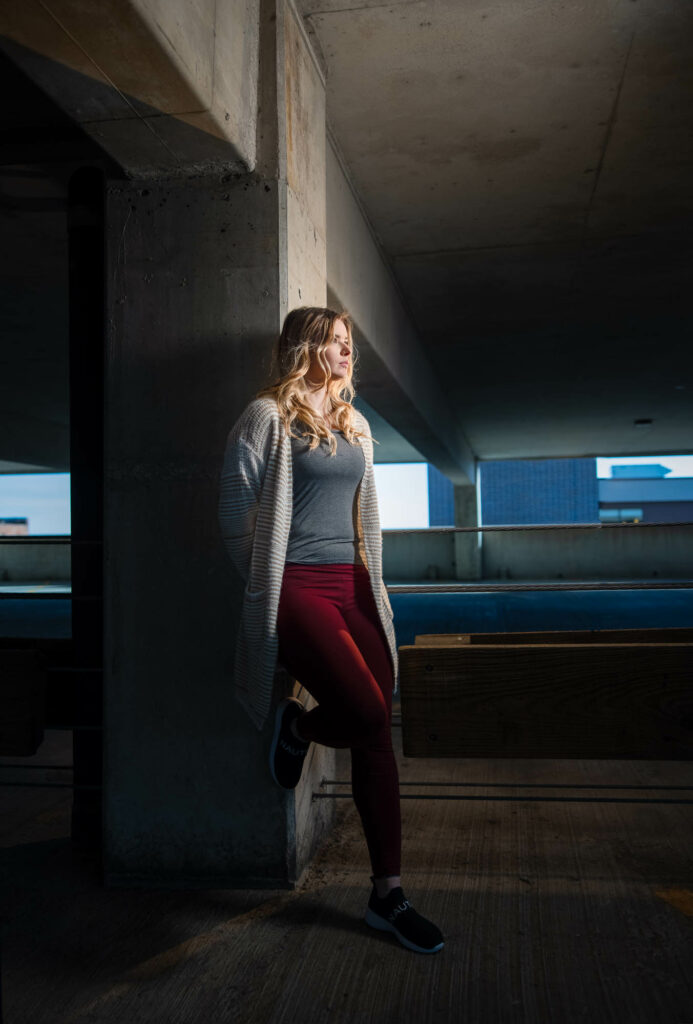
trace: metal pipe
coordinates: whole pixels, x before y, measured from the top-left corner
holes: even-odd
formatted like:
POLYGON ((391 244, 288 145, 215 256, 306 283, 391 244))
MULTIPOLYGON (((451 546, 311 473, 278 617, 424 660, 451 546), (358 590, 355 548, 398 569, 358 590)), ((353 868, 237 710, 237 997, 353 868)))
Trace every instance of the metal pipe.
POLYGON ((69 725, 65 724, 63 725, 55 725, 46 727, 46 731, 103 731, 103 725, 69 725))
POLYGON ((645 591, 666 590, 693 589, 693 580, 686 579, 654 582, 620 581, 605 581, 597 582, 556 580, 541 582, 510 583, 490 580, 483 582, 474 581, 460 582, 441 581, 437 583, 422 582, 411 584, 399 584, 393 581, 387 584, 387 593, 394 596, 406 593, 435 593, 444 594, 455 593, 520 591, 525 592, 538 591, 547 593, 560 590, 571 591, 608 591, 641 590, 645 591))
POLYGON ((10 786, 21 787, 50 788, 69 788, 75 790, 102 790, 104 786, 95 784, 78 784, 70 782, 24 782, 0 781, 0 787, 6 787, 10 786))
MULTIPOLYGON (((517 801, 546 802, 626 803, 663 804, 693 804, 693 799, 660 799, 604 797, 562 797, 540 796, 472 796, 453 794, 437 794, 425 795, 401 794, 400 800, 438 800, 517 801)), ((353 793, 344 793, 334 794, 312 792, 312 800, 321 799, 352 799, 353 793)))
POLYGON ((0 770, 5 768, 14 769, 20 769, 24 770, 28 769, 57 770, 72 770, 74 766, 72 765, 47 765, 33 764, 10 763, 2 762, 0 765, 0 770))
POLYGON ((474 533, 493 532, 513 532, 563 530, 596 530, 620 528, 630 529, 673 527, 693 527, 693 521, 680 521, 663 523, 653 522, 577 523, 573 524, 526 524, 471 526, 447 526, 419 528, 403 528, 383 529, 382 533, 393 534, 403 534, 410 535, 416 533, 426 534, 435 533, 468 532, 474 533))
MULTIPOLYGON (((617 789, 640 790, 693 790, 693 785, 658 785, 612 784, 526 783, 519 782, 515 783, 454 782, 410 781, 400 781, 399 786, 431 787, 436 786, 456 787, 491 788, 511 788, 515 787, 528 788, 589 789, 605 789, 612 790, 617 789)), ((328 785, 347 786, 352 784, 348 781, 328 780, 323 778, 320 783, 321 788, 328 785)))

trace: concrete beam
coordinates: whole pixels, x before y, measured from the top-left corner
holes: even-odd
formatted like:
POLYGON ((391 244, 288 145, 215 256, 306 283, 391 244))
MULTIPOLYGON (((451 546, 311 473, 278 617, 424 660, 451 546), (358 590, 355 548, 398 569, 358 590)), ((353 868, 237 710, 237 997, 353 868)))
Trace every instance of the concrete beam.
POLYGON ((455 483, 468 484, 475 481, 475 456, 425 354, 410 316, 349 180, 334 139, 330 139, 327 151, 327 273, 330 301, 348 310, 355 318, 358 355, 357 382, 358 393, 401 433, 422 455, 455 483))
POLYGON ((62 110, 116 160, 129 176, 142 178, 215 169, 244 171, 254 169, 256 156, 259 19, 259 0, 200 0, 192 5, 181 0, 102 0, 96 5, 74 0, 14 0, 0 9, 0 47, 62 110))
POLYGON ((280 273, 283 315, 299 305, 326 305, 326 146, 325 79, 301 20, 293 4, 285 1, 277 4, 279 148, 280 216, 280 273))

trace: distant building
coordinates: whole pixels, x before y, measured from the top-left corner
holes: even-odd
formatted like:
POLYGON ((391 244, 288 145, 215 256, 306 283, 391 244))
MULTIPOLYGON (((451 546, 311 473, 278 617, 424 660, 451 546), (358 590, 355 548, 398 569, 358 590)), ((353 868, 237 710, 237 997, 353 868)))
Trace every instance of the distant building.
MULTIPOLYGON (((483 525, 596 523, 600 522, 693 522, 693 478, 665 478, 672 470, 660 464, 612 466, 612 479, 599 479, 596 474, 596 461, 592 458, 570 459, 499 460, 480 463, 481 513, 483 525)), ((430 526, 454 525, 454 487, 447 477, 429 463, 428 470, 430 526)))
POLYGON ((693 478, 674 478, 664 479, 660 475, 647 479, 640 476, 636 478, 599 479, 599 501, 600 517, 602 521, 679 522, 693 522, 693 478))
POLYGON ((599 522, 599 497, 595 458, 580 458, 576 459, 538 459, 485 461, 480 464, 481 492, 481 516, 484 525, 588 523, 599 522))
POLYGON ((429 463, 428 468, 429 521, 429 526, 455 526, 454 496, 454 486, 450 480, 434 466, 429 463))
POLYGON ((28 518, 24 517, 0 517, 0 535, 10 536, 13 535, 28 535, 29 531, 28 522, 28 518))

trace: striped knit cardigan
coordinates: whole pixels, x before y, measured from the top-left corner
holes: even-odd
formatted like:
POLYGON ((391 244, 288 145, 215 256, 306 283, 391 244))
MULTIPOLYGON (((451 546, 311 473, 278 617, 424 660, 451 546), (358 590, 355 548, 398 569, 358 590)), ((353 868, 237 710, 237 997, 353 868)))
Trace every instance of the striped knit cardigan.
MULTIPOLYGON (((245 582, 241 616, 236 641, 234 673, 236 696, 258 729, 262 729, 270 710, 276 673, 284 671, 277 661, 278 641, 276 622, 293 508, 293 486, 291 440, 287 435, 275 401, 270 397, 252 400, 231 429, 227 441, 220 483, 218 515, 222 538, 229 556, 245 582)), ((399 669, 392 610, 382 576, 382 540, 373 470, 373 448, 369 423, 360 412, 354 408, 354 425, 368 435, 357 439, 364 450, 365 469, 358 493, 358 537, 363 558, 368 568, 374 598, 390 651, 396 691, 398 686, 399 669)))

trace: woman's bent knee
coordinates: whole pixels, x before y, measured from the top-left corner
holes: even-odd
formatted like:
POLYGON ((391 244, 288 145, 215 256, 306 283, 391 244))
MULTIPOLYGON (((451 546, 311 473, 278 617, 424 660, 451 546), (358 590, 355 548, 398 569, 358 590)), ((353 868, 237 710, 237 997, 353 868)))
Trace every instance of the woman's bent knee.
POLYGON ((356 742, 370 739, 385 730, 389 724, 389 714, 385 703, 383 699, 379 701, 374 700, 360 710, 358 716, 354 722, 354 737, 356 742))

